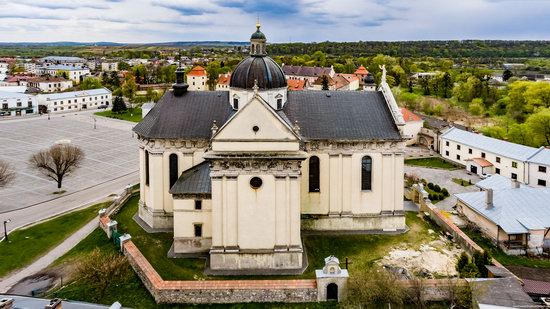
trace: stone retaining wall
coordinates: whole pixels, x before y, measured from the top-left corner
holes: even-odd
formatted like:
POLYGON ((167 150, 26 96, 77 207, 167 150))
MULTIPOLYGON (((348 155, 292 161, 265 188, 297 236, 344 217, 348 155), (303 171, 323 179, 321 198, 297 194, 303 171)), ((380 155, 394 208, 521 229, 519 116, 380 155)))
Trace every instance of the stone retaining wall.
MULTIPOLYGON (((422 184, 414 184, 409 196, 410 199, 419 206, 421 211, 427 212, 432 220, 445 231, 452 235, 454 240, 471 255, 476 251, 483 252, 485 251, 457 226, 455 225, 453 221, 442 213, 442 211, 432 204, 428 197, 428 193, 423 188, 422 184)), ((496 260, 494 258, 492 261, 495 266, 505 267, 496 260)))
POLYGON ((124 253, 127 257, 130 264, 154 298, 157 303, 170 304, 196 304, 219 303, 266 302, 283 302, 288 303, 311 302, 317 302, 318 298, 317 284, 315 279, 293 280, 215 280, 193 281, 164 281, 131 240, 123 243, 124 253))

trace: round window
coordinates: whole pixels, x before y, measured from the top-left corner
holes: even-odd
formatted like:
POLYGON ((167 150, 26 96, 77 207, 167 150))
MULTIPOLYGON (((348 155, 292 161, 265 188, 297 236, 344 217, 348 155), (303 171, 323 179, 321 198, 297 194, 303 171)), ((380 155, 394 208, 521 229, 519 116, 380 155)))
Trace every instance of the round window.
POLYGON ((253 189, 257 189, 261 187, 262 185, 262 179, 258 177, 254 177, 250 180, 250 184, 253 189))
POLYGON ((256 133, 257 132, 259 131, 259 127, 257 126, 253 126, 252 130, 256 133))

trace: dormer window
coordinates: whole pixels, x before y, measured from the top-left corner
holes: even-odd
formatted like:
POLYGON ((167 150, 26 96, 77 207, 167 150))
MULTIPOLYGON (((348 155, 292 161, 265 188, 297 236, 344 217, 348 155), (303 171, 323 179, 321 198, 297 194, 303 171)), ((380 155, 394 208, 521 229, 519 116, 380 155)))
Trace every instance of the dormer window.
POLYGON ((283 99, 279 98, 277 100, 277 110, 283 109, 282 108, 282 100, 283 99))
POLYGON ((234 109, 238 109, 239 107, 239 100, 238 98, 234 98, 233 101, 233 107, 234 109))

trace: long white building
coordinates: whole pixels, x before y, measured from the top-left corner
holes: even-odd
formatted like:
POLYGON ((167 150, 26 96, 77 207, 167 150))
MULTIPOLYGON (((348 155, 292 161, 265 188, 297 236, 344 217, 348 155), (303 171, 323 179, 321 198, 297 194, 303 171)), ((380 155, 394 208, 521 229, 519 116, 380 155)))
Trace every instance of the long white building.
POLYGON ((534 186, 546 186, 550 183, 550 179, 546 171, 550 171, 550 150, 541 147, 539 149, 509 142, 466 131, 453 127, 444 132, 440 137, 440 154, 446 159, 466 167, 467 171, 480 175, 499 174, 508 178, 534 186))
POLYGON ((25 94, 16 92, 8 92, 0 91, 0 117, 5 116, 19 116, 36 113, 37 109, 37 100, 35 96, 25 94))
POLYGON ((49 66, 64 65, 76 67, 83 67, 85 64, 87 60, 79 57, 56 56, 46 56, 48 57, 44 57, 37 60, 38 63, 44 66, 49 66))
POLYGON ((77 83, 81 82, 85 76, 90 75, 90 69, 81 67, 75 67, 68 65, 53 65, 47 66, 40 67, 36 69, 37 74, 41 76, 47 75, 51 76, 62 77, 66 74, 66 78, 73 81, 77 83))
POLYGON ((80 91, 60 93, 50 94, 42 94, 38 95, 38 104, 41 105, 41 109, 46 109, 50 112, 54 113, 58 112, 75 111, 90 109, 96 109, 101 106, 104 105, 110 106, 112 101, 112 95, 111 91, 105 88, 99 88, 101 89, 96 89, 80 91))

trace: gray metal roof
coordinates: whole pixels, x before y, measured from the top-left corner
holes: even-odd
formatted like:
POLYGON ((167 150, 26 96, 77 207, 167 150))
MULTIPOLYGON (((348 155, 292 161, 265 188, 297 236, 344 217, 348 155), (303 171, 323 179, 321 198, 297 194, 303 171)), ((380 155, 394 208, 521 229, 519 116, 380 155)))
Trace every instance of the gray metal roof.
POLYGON ((374 140, 378 139, 391 140, 399 140, 401 137, 384 97, 381 92, 353 91, 289 91, 288 96, 288 101, 283 110, 293 125, 297 121, 300 128, 300 134, 308 140, 323 140, 327 139, 344 140, 374 140))
POLYGON ((84 96, 95 95, 107 95, 112 94, 110 90, 106 88, 99 88, 97 89, 93 89, 77 91, 66 92, 58 93, 44 94, 40 94, 39 96, 44 98, 47 100, 53 100, 66 99, 79 98, 84 96))
POLYGON ((148 138, 169 138, 200 139, 210 139, 212 134, 211 129, 214 120, 216 120, 218 127, 221 127, 234 112, 229 103, 229 91, 190 91, 186 92, 180 97, 175 97, 172 91, 168 91, 145 117, 134 127, 134 131, 141 136, 148 138))
POLYGON ((527 162, 543 165, 550 166, 550 149, 548 149, 544 147, 540 147, 532 156, 528 158, 527 162))
POLYGON ((172 194, 211 194, 210 166, 208 162, 203 162, 183 172, 176 182, 172 187, 169 192, 172 194))
MULTIPOLYGON (((485 179, 480 181, 475 184, 478 187, 482 189, 488 189, 499 190, 508 189, 512 188, 512 183, 511 179, 508 178, 498 174, 495 174, 485 179)), ((524 184, 520 184, 520 186, 524 186, 524 184)))
POLYGON ((526 186, 521 188, 497 190, 493 194, 493 207, 487 209, 485 200, 486 192, 472 192, 455 194, 458 200, 466 204, 475 211, 501 227, 507 234, 522 233, 527 233, 529 229, 550 228, 550 189, 542 188, 534 188, 526 186))
POLYGON ((505 141, 485 136, 484 135, 461 130, 457 128, 451 128, 441 135, 442 139, 453 141, 465 145, 504 157, 514 159, 520 161, 525 161, 538 150, 535 148, 526 146, 505 141))
MULTIPOLYGON (((297 119, 300 130, 300 135, 306 139, 313 140, 400 140, 401 137, 384 97, 380 92, 348 91, 329 92, 325 91, 290 91, 288 95, 288 100, 282 112, 278 111, 281 116, 293 126, 297 119)), ((171 91, 166 93, 141 122, 134 127, 134 131, 142 137, 151 138, 211 139, 212 120, 216 120, 218 127, 222 126, 234 112, 229 103, 229 91, 190 91, 177 98, 171 91)))
POLYGON ((517 278, 511 277, 501 278, 489 279, 485 278, 475 279, 471 279, 474 283, 476 293, 474 293, 474 297, 480 308, 522 308, 536 308, 536 303, 532 301, 531 297, 524 291, 522 286, 517 278))

